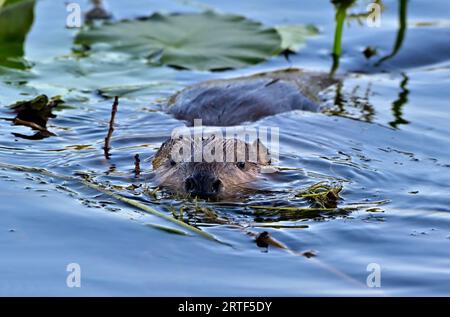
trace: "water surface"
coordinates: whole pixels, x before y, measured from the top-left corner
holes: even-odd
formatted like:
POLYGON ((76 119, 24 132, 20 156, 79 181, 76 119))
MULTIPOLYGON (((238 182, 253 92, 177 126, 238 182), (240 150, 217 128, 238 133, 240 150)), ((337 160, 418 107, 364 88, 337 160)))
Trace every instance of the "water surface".
MULTIPOLYGON (((370 28, 352 21, 344 29, 343 52, 337 73, 344 78, 342 84, 331 88, 322 96, 330 110, 327 114, 296 112, 266 118, 253 125, 280 126, 280 166, 289 169, 267 178, 268 188, 283 192, 278 194, 261 194, 250 197, 250 203, 281 204, 293 203, 293 193, 319 181, 337 182, 343 185, 341 204, 365 203, 369 206, 344 215, 316 219, 270 218, 258 219, 252 210, 243 206, 213 206, 223 216, 250 227, 255 232, 268 231, 295 252, 314 250, 318 256, 308 259, 273 247, 261 248, 242 230, 219 224, 200 227, 229 245, 218 244, 195 235, 183 236, 160 230, 148 224, 175 227, 171 223, 128 206, 75 181, 5 168, 0 169, 1 208, 0 235, 0 295, 450 295, 450 127, 449 123, 450 77, 448 4, 443 1, 408 1, 408 27, 400 50, 391 58, 375 67, 377 61, 390 54, 399 31, 397 1, 386 1, 380 28, 370 28), (82 288, 67 288, 66 265, 73 262, 81 264, 82 288), (367 266, 370 262, 381 266, 381 289, 366 286, 367 266), (262 220, 285 226, 305 225, 304 228, 260 228, 262 220), (368 46, 377 48, 378 54, 367 60, 361 52, 368 46)), ((55 112, 47 127, 57 135, 38 141, 12 135, 33 135, 28 127, 11 126, 11 121, 0 120, 0 163, 40 168, 64 175, 88 174, 99 183, 127 187, 132 184, 142 186, 120 191, 170 216, 167 205, 178 206, 184 202, 166 199, 157 202, 141 191, 144 186, 152 187, 149 159, 174 128, 184 124, 164 113, 162 108, 165 98, 187 85, 208 79, 224 78, 289 67, 329 71, 332 63, 330 55, 334 30, 334 10, 331 4, 317 5, 317 1, 243 1, 126 1, 108 1, 109 8, 116 18, 131 18, 155 12, 194 12, 209 8, 222 12, 241 14, 269 25, 311 23, 320 28, 321 34, 310 39, 300 54, 276 57, 256 66, 222 72, 181 71, 166 67, 150 67, 123 54, 104 52, 80 59, 72 56, 73 38, 77 31, 65 28, 66 13, 63 1, 40 0, 34 5, 34 18, 24 44, 24 57, 29 68, 0 67, 0 118, 14 117, 6 106, 16 101, 31 98, 39 94, 60 95, 71 106, 55 112), (109 160, 105 158, 102 148, 111 110, 112 96, 121 95, 109 160), (134 154, 141 155, 143 173, 140 179, 134 179, 134 154)))

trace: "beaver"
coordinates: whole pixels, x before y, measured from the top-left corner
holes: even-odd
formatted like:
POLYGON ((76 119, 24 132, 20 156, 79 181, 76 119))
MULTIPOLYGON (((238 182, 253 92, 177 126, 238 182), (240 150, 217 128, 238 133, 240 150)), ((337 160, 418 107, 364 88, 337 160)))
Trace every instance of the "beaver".
MULTIPOLYGON (((167 105, 168 112, 178 119, 185 121, 188 127, 193 126, 196 119, 201 119, 203 125, 220 127, 241 125, 247 122, 252 122, 271 115, 294 110, 312 111, 316 112, 320 110, 319 93, 337 81, 323 73, 306 71, 297 69, 291 69, 257 74, 252 76, 202 82, 186 88, 169 98, 167 105)), ((211 137, 173 137, 163 143, 152 160, 153 169, 158 186, 165 188, 172 192, 208 199, 220 199, 240 196, 251 188, 265 166, 271 163, 270 154, 265 145, 258 139, 251 143, 235 138, 229 139, 215 135, 211 137), (225 156, 232 154, 230 160, 206 160, 202 152, 205 148, 223 151, 225 156), (188 149, 183 160, 174 158, 180 148, 188 149), (199 160, 192 159, 199 150, 202 154, 199 160), (251 158, 249 153, 257 153, 256 157, 251 158)))
POLYGON ((255 181, 260 173, 262 167, 270 164, 270 156, 266 147, 257 139, 251 144, 236 138, 225 138, 212 135, 208 137, 185 137, 171 138, 164 142, 153 158, 152 162, 158 184, 174 193, 188 194, 192 197, 196 197, 217 200, 228 198, 245 193, 248 189, 247 185, 255 181), (180 148, 186 149, 184 158, 176 157, 180 148), (195 161, 195 157, 202 151, 201 159, 195 161), (222 150, 221 159, 216 155, 222 150), (214 153, 209 159, 207 154, 214 153), (201 149, 196 149, 199 144, 201 149))

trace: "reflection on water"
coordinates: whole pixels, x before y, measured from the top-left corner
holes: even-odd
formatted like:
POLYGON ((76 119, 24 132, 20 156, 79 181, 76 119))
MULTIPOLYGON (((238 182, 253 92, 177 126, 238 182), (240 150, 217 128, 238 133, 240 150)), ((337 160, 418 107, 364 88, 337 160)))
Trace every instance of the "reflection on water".
MULTIPOLYGON (((342 52, 343 31, 345 22, 349 22, 356 19, 360 25, 363 25, 362 18, 366 19, 372 12, 356 13, 348 14, 347 11, 358 2, 355 0, 331 0, 336 12, 335 17, 335 30, 332 57, 333 61, 332 63, 331 74, 333 74, 337 71, 342 52)), ((407 6, 408 0, 398 0, 398 29, 394 45, 392 51, 388 54, 380 58, 374 65, 378 67, 384 62, 394 57, 400 50, 404 41, 407 28, 407 6)), ((368 51, 367 47, 363 53, 368 57, 376 53, 376 48, 370 48, 368 51)), ((372 3, 378 5, 384 9, 383 1, 379 0, 372 3)))
POLYGON ((324 110, 325 113, 368 122, 373 122, 375 115, 375 110, 370 101, 371 89, 371 85, 370 83, 363 89, 364 93, 360 93, 361 89, 360 85, 355 85, 350 92, 343 92, 343 82, 341 81, 331 90, 334 94, 334 104, 329 108, 324 110))
MULTIPOLYGON (((339 82, 335 88, 334 106, 330 109, 326 110, 327 113, 365 121, 372 122, 375 114, 375 108, 369 103, 370 89, 370 83, 367 87, 364 96, 357 93, 359 86, 355 86, 351 92, 344 97, 342 90, 343 83, 339 82), (347 109, 357 109, 357 114, 352 113, 347 109)), ((347 11, 358 2, 355 0, 331 0, 336 12, 335 19, 335 28, 334 41, 332 53, 332 63, 331 74, 333 75, 337 70, 339 66, 339 62, 342 52, 342 41, 344 24, 346 20, 350 21, 356 18, 360 24, 363 24, 360 19, 368 16, 370 12, 348 14, 347 11)), ((378 67, 384 62, 394 57, 400 50, 404 41, 407 27, 407 0, 398 0, 398 29, 394 45, 392 51, 375 62, 373 66, 378 67)), ((387 123, 392 127, 396 128, 401 124, 408 124, 408 121, 402 118, 402 107, 407 103, 409 91, 406 87, 408 80, 407 74, 402 73, 403 78, 400 83, 400 92, 397 100, 393 101, 392 106, 392 112, 395 119, 387 123)), ((363 53, 368 60, 373 55, 377 54, 377 48, 367 46, 363 53)), ((375 3, 384 9, 383 1, 376 1, 375 3)))
POLYGON ((406 120, 402 118, 403 113, 402 108, 408 101, 408 97, 409 91, 406 87, 408 82, 408 77, 406 74, 402 73, 403 80, 400 83, 400 88, 401 90, 399 94, 397 99, 392 103, 392 111, 395 119, 388 124, 394 128, 396 128, 401 124, 406 124, 410 123, 406 120))

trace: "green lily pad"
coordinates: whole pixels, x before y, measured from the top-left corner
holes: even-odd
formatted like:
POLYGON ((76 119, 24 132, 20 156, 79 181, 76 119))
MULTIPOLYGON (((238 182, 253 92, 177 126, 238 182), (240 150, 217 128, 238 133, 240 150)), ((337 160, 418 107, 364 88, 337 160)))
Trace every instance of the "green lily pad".
POLYGON ((297 52, 305 45, 305 41, 307 37, 317 35, 319 31, 316 26, 310 25, 281 25, 276 27, 276 29, 280 35, 282 39, 281 47, 283 51, 287 50, 293 52, 297 52))
POLYGON ((12 67, 13 68, 24 69, 28 66, 27 62, 23 59, 24 51, 24 44, 26 36, 30 29, 34 18, 34 0, 0 0, 0 66, 12 67))
POLYGON ((275 29, 266 27, 261 24, 236 15, 223 15, 208 11, 203 13, 178 14, 168 15, 154 14, 148 18, 135 20, 125 20, 115 23, 111 23, 82 30, 75 39, 75 43, 91 49, 105 49, 128 53, 139 58, 147 58, 152 62, 182 68, 202 70, 213 70, 233 68, 237 68, 259 63, 281 52, 281 37, 275 29), (108 46, 94 45, 107 42, 108 46))
POLYGON ((167 81, 156 81, 152 82, 146 82, 137 84, 125 84, 110 86, 102 87, 97 90, 99 94, 105 97, 111 98, 115 96, 129 98, 133 99, 142 95, 145 95, 147 98, 152 95, 158 95, 156 96, 164 95, 164 92, 171 91, 175 91, 182 88, 173 82, 167 81))

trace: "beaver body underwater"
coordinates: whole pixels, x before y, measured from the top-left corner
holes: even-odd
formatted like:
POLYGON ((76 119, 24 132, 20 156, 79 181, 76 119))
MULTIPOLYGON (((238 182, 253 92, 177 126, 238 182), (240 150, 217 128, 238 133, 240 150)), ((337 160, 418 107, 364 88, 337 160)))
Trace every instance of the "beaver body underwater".
POLYGON ((187 121, 187 125, 193 125, 193 119, 202 119, 202 124, 208 126, 231 126, 253 121, 275 114, 295 110, 300 110, 316 112, 320 110, 320 105, 319 93, 337 81, 325 73, 304 71, 295 69, 256 74, 252 76, 220 80, 207 81, 188 87, 171 97, 168 103, 169 111, 175 118, 187 121))
MULTIPOLYGON (((168 102, 168 112, 178 119, 186 121, 188 126, 192 126, 195 119, 201 119, 204 126, 233 126, 257 120, 274 114, 295 110, 320 111, 319 93, 337 81, 328 76, 328 74, 298 70, 284 70, 231 79, 207 81, 188 87, 171 97, 168 102)), ((270 164, 270 156, 265 146, 258 140, 251 144, 235 138, 229 139, 215 136, 197 139, 185 138, 172 138, 164 142, 154 157, 152 163, 158 186, 165 188, 174 193, 188 194, 193 197, 220 199, 238 196, 252 188, 252 184, 259 176, 263 167, 270 164), (205 149, 211 154, 212 147, 216 153, 223 151, 224 155, 232 157, 223 161, 204 159, 203 152, 199 160, 192 160, 193 156, 198 156, 198 148, 205 149), (182 160, 174 158, 179 154, 179 147, 190 153, 182 160), (250 153, 257 153, 257 157, 251 157, 250 153)))

